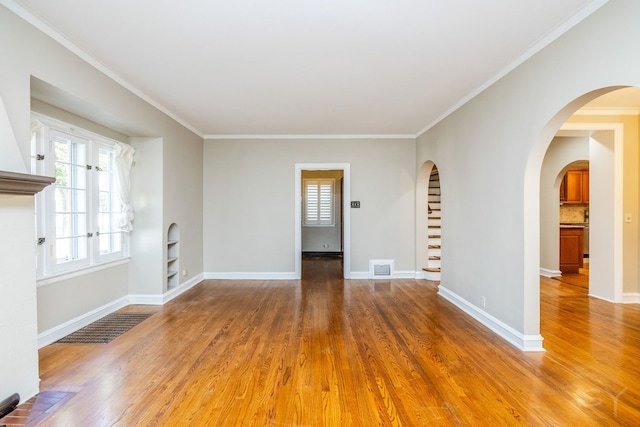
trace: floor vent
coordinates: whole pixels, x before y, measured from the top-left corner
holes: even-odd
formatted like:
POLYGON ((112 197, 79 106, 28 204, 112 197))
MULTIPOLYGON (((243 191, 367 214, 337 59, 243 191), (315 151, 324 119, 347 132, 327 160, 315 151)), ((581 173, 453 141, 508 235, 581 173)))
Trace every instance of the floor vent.
POLYGON ((393 276, 394 264, 394 260, 370 260, 369 263, 370 270, 370 274, 371 278, 390 278, 393 276))

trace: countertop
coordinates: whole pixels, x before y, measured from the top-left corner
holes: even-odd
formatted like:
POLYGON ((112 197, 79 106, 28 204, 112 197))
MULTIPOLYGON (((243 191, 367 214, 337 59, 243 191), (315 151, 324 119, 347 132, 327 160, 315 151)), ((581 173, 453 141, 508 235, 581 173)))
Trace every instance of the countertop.
POLYGON ((589 224, 587 223, 560 223, 560 228, 579 228, 583 229, 589 226, 589 224))

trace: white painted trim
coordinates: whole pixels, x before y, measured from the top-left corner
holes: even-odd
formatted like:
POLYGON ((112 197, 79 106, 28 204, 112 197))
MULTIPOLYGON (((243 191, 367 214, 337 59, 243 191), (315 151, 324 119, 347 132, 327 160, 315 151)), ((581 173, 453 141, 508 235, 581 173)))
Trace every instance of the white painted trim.
MULTIPOLYGON (((415 279, 415 272, 411 271, 400 271, 394 270, 392 278, 395 279, 415 279)), ((382 277, 378 276, 373 278, 377 279, 379 279, 382 277)))
POLYGON ((151 305, 160 306, 164 304, 164 294, 133 294, 128 296, 128 300, 130 305, 151 305))
POLYGON ((349 279, 354 280, 364 280, 371 279, 371 275, 369 271, 361 271, 359 272, 350 272, 350 276, 349 279))
POLYGON ((410 271, 395 271, 391 277, 383 276, 377 276, 373 277, 371 271, 360 271, 358 272, 351 272, 349 279, 352 280, 385 280, 408 279, 416 279, 418 272, 410 271))
POLYGON ((576 25, 589 16, 610 0, 598 0, 591 3, 570 17, 539 41, 523 54, 504 68, 500 70, 484 83, 454 104, 446 111, 422 129, 416 133, 416 138, 423 134, 489 87, 508 74, 519 66, 576 25))
POLYGON ((174 288, 166 292, 163 296, 163 304, 168 302, 174 299, 180 295, 184 293, 198 284, 204 280, 204 274, 202 273, 195 276, 187 281, 180 284, 174 288))
POLYGON ((36 280, 36 286, 41 287, 78 277, 97 272, 102 270, 116 267, 130 262, 130 257, 127 257, 116 260, 93 265, 65 272, 59 272, 52 275, 49 275, 36 280))
POLYGON ((640 304, 640 293, 624 293, 623 296, 623 300, 622 302, 626 304, 640 304))
POLYGON ((545 351, 542 345, 543 337, 540 335, 525 335, 486 312, 477 307, 455 293, 440 284, 438 294, 489 329, 519 349, 526 352, 536 352, 545 351))
POLYGON ((295 280, 299 279, 294 272, 204 272, 204 280, 211 280, 215 279, 222 280, 295 280))
POLYGON ((553 270, 540 267, 540 275, 546 277, 550 278, 557 277, 561 277, 562 273, 560 270, 553 270))
POLYGON ((634 116, 636 115, 640 115, 640 108, 634 107, 628 108, 581 108, 572 115, 593 116, 599 116, 608 115, 623 116, 630 115, 634 116))
POLYGON ((98 320, 103 317, 129 305, 163 305, 180 295, 204 280, 204 275, 200 274, 191 279, 168 292, 162 295, 127 295, 88 312, 44 332, 38 334, 38 348, 41 348, 54 342, 98 320))
POLYGON ((41 348, 54 342, 90 324, 97 320, 122 308, 129 304, 129 297, 125 296, 72 319, 46 331, 38 334, 38 348, 41 348))
POLYGON ((351 267, 351 206, 350 163, 295 163, 294 207, 294 257, 295 275, 294 279, 300 279, 302 270, 302 170, 343 170, 343 276, 346 280, 352 278, 351 267))
POLYGON ((248 135, 213 135, 204 135, 203 139, 218 140, 246 140, 263 139, 271 140, 275 139, 280 140, 285 140, 300 139, 304 140, 327 139, 416 139, 416 134, 342 134, 312 134, 284 135, 270 135, 266 134, 248 135))
POLYGON ((144 305, 163 305, 190 289, 204 280, 204 274, 202 273, 193 278, 162 294, 145 294, 129 295, 129 304, 133 305, 137 304, 144 305))

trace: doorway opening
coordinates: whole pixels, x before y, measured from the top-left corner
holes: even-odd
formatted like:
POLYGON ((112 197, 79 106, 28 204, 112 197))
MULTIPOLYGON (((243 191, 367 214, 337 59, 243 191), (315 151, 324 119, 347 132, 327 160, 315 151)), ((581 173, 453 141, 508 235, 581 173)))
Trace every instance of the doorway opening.
POLYGON ((533 334, 540 331, 540 276, 553 277, 554 273, 561 274, 559 263, 559 202, 561 182, 569 164, 577 160, 588 160, 589 202, 588 216, 589 228, 588 295, 614 303, 632 302, 623 289, 638 287, 637 248, 640 237, 636 227, 629 227, 627 218, 635 218, 640 194, 636 189, 639 179, 638 154, 640 138, 637 132, 638 108, 627 108, 618 102, 626 100, 636 103, 640 100, 640 90, 636 88, 624 88, 619 86, 602 88, 586 94, 569 103, 550 120, 540 134, 528 161, 525 177, 525 224, 531 224, 524 229, 525 241, 525 330, 541 344, 542 336, 533 334), (555 165, 555 171, 549 171, 549 156, 555 138, 584 138, 587 154, 555 165), (555 217, 549 214, 555 211, 555 217))
POLYGON ((417 257, 416 266, 422 270, 415 276, 429 280, 441 281, 441 249, 442 235, 441 194, 440 175, 437 167, 433 162, 429 161, 422 166, 419 172, 417 182, 416 225, 418 230, 416 241, 417 245, 416 252, 417 257))
POLYGON ((350 163, 301 163, 295 166, 295 275, 298 280, 302 277, 302 255, 332 257, 342 256, 343 264, 343 278, 350 279, 350 163))

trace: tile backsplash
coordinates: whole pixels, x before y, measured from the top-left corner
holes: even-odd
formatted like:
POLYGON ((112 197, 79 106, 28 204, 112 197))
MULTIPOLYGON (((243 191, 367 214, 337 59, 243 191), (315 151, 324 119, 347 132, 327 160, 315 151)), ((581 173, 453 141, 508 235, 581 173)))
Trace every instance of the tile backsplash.
POLYGON ((589 205, 569 205, 565 204, 560 206, 560 223, 581 223, 585 222, 585 210, 588 210, 589 205))

